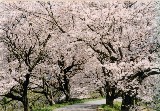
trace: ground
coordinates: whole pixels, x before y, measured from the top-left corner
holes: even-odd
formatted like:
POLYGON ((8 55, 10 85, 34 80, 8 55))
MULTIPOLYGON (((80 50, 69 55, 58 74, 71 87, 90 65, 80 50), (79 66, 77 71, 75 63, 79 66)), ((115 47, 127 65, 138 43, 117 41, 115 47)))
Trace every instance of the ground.
MULTIPOLYGON (((105 101, 105 99, 100 99, 102 100, 95 100, 87 102, 75 104, 74 105, 70 105, 60 108, 53 110, 56 111, 97 111, 97 107, 103 104, 105 104, 106 99, 105 101)), ((116 101, 121 101, 121 99, 116 99, 116 101)))

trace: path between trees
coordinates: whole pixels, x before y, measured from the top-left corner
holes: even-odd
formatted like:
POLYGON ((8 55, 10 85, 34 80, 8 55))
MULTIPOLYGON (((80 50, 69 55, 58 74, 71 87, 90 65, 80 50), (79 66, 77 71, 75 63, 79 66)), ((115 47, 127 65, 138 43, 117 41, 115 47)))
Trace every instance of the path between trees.
MULTIPOLYGON (((75 105, 70 105, 60 108, 53 110, 54 111, 98 111, 96 110, 99 105, 105 104, 106 99, 105 101, 105 99, 100 99, 102 100, 95 100, 87 102, 74 104, 75 105)), ((121 101, 121 99, 117 99, 114 101, 121 101)))

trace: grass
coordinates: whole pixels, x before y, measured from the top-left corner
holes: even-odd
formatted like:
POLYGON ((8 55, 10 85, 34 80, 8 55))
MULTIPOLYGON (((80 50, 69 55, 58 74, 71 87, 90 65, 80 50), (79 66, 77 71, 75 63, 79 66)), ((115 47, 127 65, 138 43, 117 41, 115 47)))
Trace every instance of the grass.
POLYGON ((52 106, 48 106, 41 108, 34 108, 33 111, 52 111, 57 108, 63 107, 68 105, 72 105, 78 103, 83 103, 89 101, 100 99, 103 99, 101 98, 97 98, 95 99, 89 98, 85 99, 72 99, 72 100, 68 102, 58 103, 60 104, 55 104, 52 106))
POLYGON ((106 105, 105 104, 98 107, 98 111, 121 111, 121 102, 114 102, 114 103, 113 107, 106 105))
MULTIPOLYGON (((105 104, 98 107, 98 111, 121 111, 121 102, 114 102, 114 106, 113 107, 106 105, 105 104)), ((144 104, 143 104, 139 107, 144 110, 140 110, 143 111, 152 111, 154 110, 148 107, 144 104)), ((157 109, 156 111, 158 111, 157 109)))

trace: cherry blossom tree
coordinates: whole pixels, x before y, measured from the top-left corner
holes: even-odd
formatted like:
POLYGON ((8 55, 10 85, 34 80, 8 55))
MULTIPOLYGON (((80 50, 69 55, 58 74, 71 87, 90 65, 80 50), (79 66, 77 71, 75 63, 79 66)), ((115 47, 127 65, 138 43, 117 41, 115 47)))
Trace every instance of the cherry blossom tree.
MULTIPOLYGON (((41 90, 35 90, 32 86, 31 90, 39 93, 43 93, 51 104, 54 104, 53 97, 58 89, 60 91, 66 96, 66 100, 70 100, 70 79, 78 73, 84 70, 92 76, 103 85, 105 90, 106 104, 113 106, 113 101, 118 97, 122 97, 122 105, 121 107, 122 111, 128 111, 134 106, 137 99, 141 99, 140 94, 140 90, 142 90, 144 86, 143 82, 147 79, 151 79, 152 75, 160 74, 158 57, 157 53, 159 49, 158 45, 159 43, 158 38, 159 34, 157 22, 154 20, 157 16, 157 8, 155 8, 156 2, 138 2, 124 1, 104 2, 100 1, 92 2, 50 2, 36 1, 34 2, 18 2, 11 4, 9 3, 5 5, 7 10, 13 10, 20 13, 13 20, 11 19, 1 27, 3 33, 2 38, 8 49, 8 59, 10 67, 8 73, 14 73, 18 75, 20 74, 22 79, 17 79, 18 77, 14 78, 15 81, 20 84, 21 88, 14 87, 10 90, 18 89, 18 91, 22 89, 25 107, 27 107, 27 92, 29 83, 31 83, 41 90), (92 59, 97 60, 90 62, 90 66, 85 65, 83 64, 92 59), (93 70, 85 67, 89 67, 93 64, 93 70), (38 85, 34 81, 40 78, 38 85), (34 77, 36 79, 29 79, 34 77), (38 73, 38 75, 34 74, 38 73)), ((10 97, 12 91, 6 94, 10 97)))
POLYGON ((8 74, 12 75, 14 80, 15 81, 17 85, 13 84, 13 85, 9 91, 4 94, 4 96, 12 99, 13 100, 17 100, 22 102, 24 107, 24 111, 28 111, 29 110, 28 91, 29 84, 32 77, 35 73, 34 74, 34 69, 40 64, 41 64, 46 60, 47 56, 47 51, 46 49, 47 43, 51 37, 51 34, 47 33, 43 33, 46 31, 42 29, 46 27, 43 27, 45 26, 39 24, 38 27, 35 21, 38 18, 32 19, 31 20, 31 16, 23 14, 24 13, 20 13, 12 19, 14 20, 9 19, 1 28, 2 32, 1 38, 1 42, 3 42, 7 49, 8 53, 7 57, 8 59, 8 74), (43 28, 38 28, 41 26, 43 28))
MULTIPOLYGON (((20 52, 20 53, 24 54, 25 57, 27 55, 32 57, 32 53, 37 54, 37 52, 47 54, 47 55, 42 56, 48 58, 43 61, 44 57, 43 59, 36 62, 33 68, 35 73, 39 74, 37 75, 31 75, 33 76, 31 81, 29 82, 33 85, 29 89, 34 92, 44 94, 48 101, 49 101, 50 105, 54 104, 54 99, 53 99, 55 94, 60 91, 64 93, 66 97, 67 102, 70 98, 70 78, 74 76, 78 71, 82 70, 82 66, 85 62, 87 59, 86 57, 85 59, 84 48, 80 48, 82 47, 82 45, 78 46, 74 43, 73 45, 69 43, 75 38, 71 38, 71 34, 73 33, 69 31, 72 29, 67 29, 68 25, 72 25, 69 27, 73 28, 72 23, 68 24, 65 23, 67 22, 62 23, 65 24, 63 29, 59 22, 61 20, 66 21, 64 20, 68 19, 68 15, 67 18, 59 17, 57 22, 56 17, 61 15, 55 15, 54 17, 53 12, 52 5, 50 2, 44 3, 46 2, 35 2, 30 6, 30 2, 17 2, 19 3, 7 4, 3 4, 8 8, 12 8, 11 13, 13 10, 20 13, 20 15, 16 18, 15 23, 7 23, 11 26, 15 26, 10 28, 16 28, 16 31, 19 31, 22 27, 22 30, 25 35, 25 40, 19 40, 18 35, 20 32, 15 34, 15 38, 10 38, 17 41, 13 41, 15 45, 20 44, 18 48, 17 47, 17 51, 19 47, 23 48, 28 51, 29 54, 25 54, 25 51, 20 52), (30 45, 32 46, 28 47, 24 44, 21 44, 26 41, 26 39, 31 41, 30 45), (42 48, 40 47, 43 46, 45 51, 40 52, 38 51, 42 48), (36 5, 37 9, 36 11, 32 8, 36 5), (49 36, 45 39, 43 38, 47 35, 49 36), (79 47, 78 49, 76 48, 74 50, 74 47, 79 47), (38 63, 40 62, 41 60, 43 64, 38 63), (37 79, 40 79, 38 84, 37 79), (43 90, 37 90, 37 88, 41 89, 43 90), (55 36, 52 39, 51 36, 55 36), (62 52, 59 51, 61 50, 62 52), (55 51, 56 53, 53 52, 55 51), (49 78, 51 79, 46 79, 49 78)), ((26 64, 25 65, 29 64, 31 61, 28 56, 25 60, 25 58, 20 58, 19 63, 21 68, 21 61, 23 64, 23 60, 26 64)), ((5 38, 3 38, 3 42, 5 42, 5 38)), ((35 59, 37 59, 38 58, 34 55, 35 59)), ((13 43, 9 46, 12 47, 13 43)), ((8 58, 11 59, 10 55, 8 58)), ((25 69, 20 69, 23 71, 25 69)), ((40 56, 41 59, 41 57, 39 54, 38 57, 40 56)), ((11 36, 12 34, 9 33, 11 36)), ((7 30, 2 30, 5 31, 7 30)))
POLYGON ((158 62, 156 62, 157 58, 157 53, 155 52, 157 45, 152 40, 156 41, 154 37, 157 36, 156 34, 157 29, 156 22, 154 18, 156 15, 156 11, 154 7, 154 3, 151 2, 147 3, 130 3, 132 2, 126 3, 122 3, 118 2, 114 3, 108 3, 104 5, 99 3, 91 2, 93 3, 88 2, 81 7, 84 12, 77 10, 79 18, 82 22, 81 23, 81 30, 80 34, 83 35, 77 40, 84 42, 94 51, 97 58, 102 68, 102 73, 104 74, 104 78, 106 91, 106 103, 113 106, 113 100, 119 96, 122 96, 123 100, 122 101, 122 110, 127 111, 133 106, 138 94, 138 90, 140 89, 141 84, 143 80, 151 75, 159 74, 159 69, 158 62))

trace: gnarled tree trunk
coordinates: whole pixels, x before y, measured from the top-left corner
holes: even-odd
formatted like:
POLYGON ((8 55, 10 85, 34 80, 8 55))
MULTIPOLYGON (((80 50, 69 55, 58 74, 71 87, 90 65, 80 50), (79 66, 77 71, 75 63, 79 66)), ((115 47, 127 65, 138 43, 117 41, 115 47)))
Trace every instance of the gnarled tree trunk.
POLYGON ((68 101, 70 100, 70 82, 66 75, 64 75, 64 84, 65 82, 64 86, 64 90, 65 92, 64 93, 66 97, 65 100, 68 101))
POLYGON ((128 94, 123 94, 122 98, 122 102, 121 111, 130 111, 130 110, 134 105, 134 103, 135 97, 128 94))
POLYGON ((28 88, 29 82, 30 74, 26 74, 25 79, 26 77, 26 79, 23 84, 23 98, 22 96, 23 100, 24 111, 29 111, 28 97, 27 96, 28 92, 28 88))
POLYGON ((116 90, 113 86, 112 89, 108 82, 107 81, 106 86, 106 105, 110 105, 109 106, 113 107, 113 103, 115 98, 116 98, 116 90))
POLYGON ((113 105, 114 98, 109 97, 111 96, 106 96, 106 105, 108 105, 112 107, 113 105))

